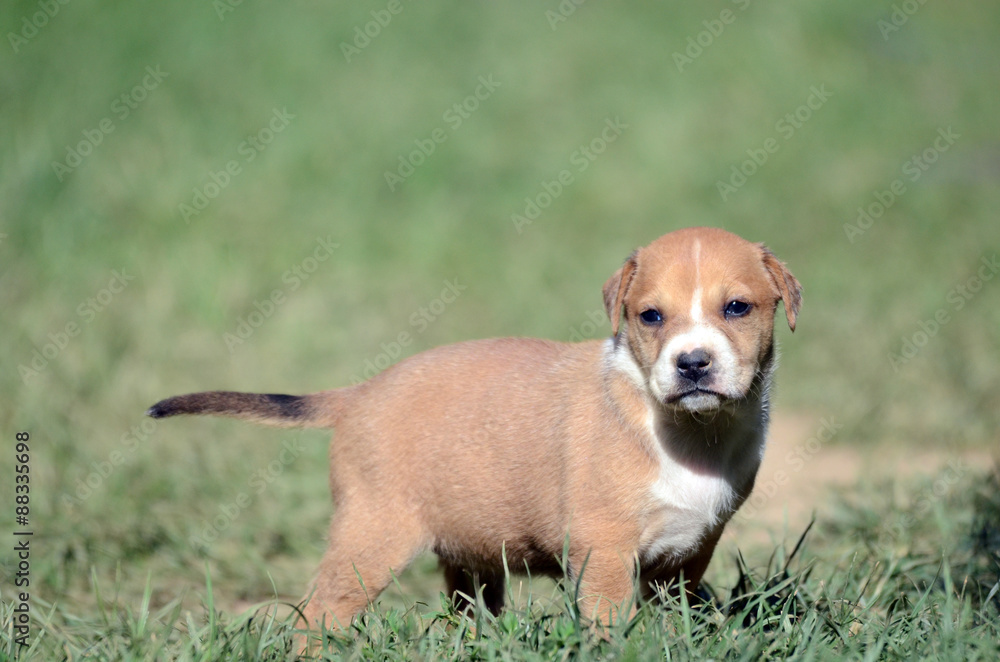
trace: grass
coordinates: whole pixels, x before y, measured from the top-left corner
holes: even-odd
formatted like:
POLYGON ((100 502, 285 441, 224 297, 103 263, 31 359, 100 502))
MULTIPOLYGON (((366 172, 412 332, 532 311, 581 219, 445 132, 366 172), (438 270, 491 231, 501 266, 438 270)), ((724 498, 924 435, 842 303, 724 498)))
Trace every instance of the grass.
MULTIPOLYGON (((67 4, 15 49, 10 40, 39 9, 37 0, 4 2, 0 96, 0 437, 31 433, 32 593, 39 659, 117 658, 224 656, 221 647, 289 641, 284 611, 239 616, 269 598, 292 603, 317 564, 329 515, 325 434, 274 432, 223 421, 151 422, 142 411, 166 395, 210 388, 305 392, 347 384, 367 369, 441 344, 477 337, 520 335, 565 339, 608 335, 599 288, 633 248, 677 227, 714 224, 769 244, 806 286, 797 332, 777 331, 782 350, 775 413, 843 424, 830 446, 937 449, 947 455, 997 448, 1000 307, 994 305, 999 278, 969 289, 967 282, 1000 248, 997 224, 999 9, 974 2, 924 3, 897 31, 882 34, 895 2, 714 2, 673 6, 585 3, 553 30, 545 14, 559 5, 410 2, 349 62, 342 50, 386 3, 323 6, 312 3, 241 3, 220 17, 211 2, 67 4), (574 180, 520 233, 512 220, 566 168, 574 180), (780 146, 736 191, 722 198, 717 185, 772 138, 780 146), (448 137, 392 191, 384 177, 438 129, 448 137), (863 234, 849 238, 843 229, 899 179, 905 188, 863 234), (615 117, 628 126, 584 171, 571 159, 615 117), (680 71, 675 59, 725 8, 737 17, 680 71), (915 179, 904 168, 949 128, 959 136, 915 179), (459 126, 446 115, 490 76, 499 84, 459 126), (107 120, 115 125, 69 173, 53 168, 107 120), (776 124, 808 101, 814 87, 830 94, 790 136, 776 124), (250 143, 284 108, 293 117, 259 150, 250 143), (226 181, 202 212, 185 219, 181 207, 226 181), (437 301, 447 281, 467 288, 447 307, 437 301), (927 337, 905 363, 889 361, 923 332, 927 337), (226 343, 257 312, 262 318, 241 343, 226 343), (277 461, 285 443, 301 448, 290 462, 277 461), (321 261, 314 256, 323 242, 339 244, 321 261)), ((890 487, 850 486, 851 504, 817 503, 817 523, 789 570, 799 616, 746 626, 726 605, 741 599, 731 546, 709 568, 720 603, 710 609, 647 609, 631 629, 595 642, 559 609, 561 595, 475 628, 439 605, 434 560, 422 557, 352 639, 335 643, 339 655, 564 656, 701 656, 893 657, 896 649, 955 658, 989 648, 992 566, 987 552, 966 549, 976 506, 964 497, 928 498, 935 485, 901 480, 890 487), (879 522, 897 522, 918 503, 917 523, 880 546, 879 522)), ((786 580, 768 561, 774 548, 747 543, 742 552, 758 586, 786 580)), ((0 553, 0 603, 11 609, 16 558, 0 553)), ((949 495, 988 488, 968 471, 949 495)), ((14 470, 11 452, 0 453, 0 492, 14 470)), ((13 512, 2 508, 0 531, 14 531, 13 512)), ((987 526, 983 549, 1000 545, 987 526)))
MULTIPOLYGON (((751 571, 742 557, 736 560, 736 581, 731 588, 704 587, 711 597, 700 605, 666 592, 644 605, 633 620, 615 625, 604 639, 594 634, 574 611, 574 586, 557 584, 549 601, 522 600, 496 618, 484 610, 461 614, 441 594, 437 603, 370 609, 354 623, 349 634, 330 635, 317 655, 329 659, 435 659, 524 660, 573 659, 671 660, 724 659, 893 660, 934 659, 991 660, 1000 652, 1000 562, 996 544, 1000 531, 1000 485, 995 475, 976 475, 935 507, 940 516, 919 523, 886 545, 873 544, 878 525, 869 515, 883 507, 877 488, 864 495, 864 505, 841 503, 831 521, 818 521, 803 533, 790 551, 780 545, 765 565, 751 571)), ((276 604, 263 604, 240 615, 223 614, 215 608, 210 572, 202 592, 202 607, 186 611, 178 599, 157 609, 151 607, 152 583, 147 579, 143 599, 133 608, 101 593, 98 579, 92 579, 99 613, 87 619, 55 605, 38 605, 32 624, 38 634, 26 655, 35 659, 70 659, 283 660, 295 657, 294 614, 276 604)), ((9 632, 0 637, 0 652, 13 653, 9 632)))

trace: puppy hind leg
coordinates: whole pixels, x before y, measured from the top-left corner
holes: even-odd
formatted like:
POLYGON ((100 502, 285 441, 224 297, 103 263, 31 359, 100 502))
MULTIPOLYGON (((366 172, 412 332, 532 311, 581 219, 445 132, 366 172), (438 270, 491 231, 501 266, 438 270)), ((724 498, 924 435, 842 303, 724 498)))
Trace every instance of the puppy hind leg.
POLYGON ((348 629, 354 616, 361 612, 391 583, 393 574, 400 574, 426 545, 422 530, 414 524, 415 518, 393 517, 390 522, 370 512, 351 512, 342 507, 331 524, 329 545, 324 555, 304 612, 310 628, 316 628, 325 622, 327 628, 348 629))

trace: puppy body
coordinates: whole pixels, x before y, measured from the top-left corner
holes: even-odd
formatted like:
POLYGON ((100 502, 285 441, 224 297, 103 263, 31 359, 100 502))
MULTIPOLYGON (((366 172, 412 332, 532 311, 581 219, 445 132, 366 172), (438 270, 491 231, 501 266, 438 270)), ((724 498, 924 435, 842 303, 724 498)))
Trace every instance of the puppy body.
POLYGON ((509 338, 466 342, 430 350, 407 359, 360 385, 304 396, 214 393, 180 396, 156 404, 149 414, 212 413, 246 418, 267 424, 336 428, 330 449, 332 494, 337 507, 330 538, 305 614, 311 623, 346 624, 420 552, 431 548, 443 559, 449 590, 474 595, 480 586, 487 606, 497 612, 503 603, 503 560, 511 570, 558 574, 567 539, 570 576, 582 576, 582 614, 605 621, 631 612, 634 587, 674 581, 682 571, 691 588, 697 586, 726 522, 749 495, 762 457, 767 421, 767 394, 774 362, 773 314, 780 299, 793 329, 800 299, 798 282, 766 249, 719 230, 699 228, 673 232, 634 254, 604 286, 605 302, 616 334, 612 339, 574 344, 509 338), (622 308, 627 322, 619 330, 622 308))

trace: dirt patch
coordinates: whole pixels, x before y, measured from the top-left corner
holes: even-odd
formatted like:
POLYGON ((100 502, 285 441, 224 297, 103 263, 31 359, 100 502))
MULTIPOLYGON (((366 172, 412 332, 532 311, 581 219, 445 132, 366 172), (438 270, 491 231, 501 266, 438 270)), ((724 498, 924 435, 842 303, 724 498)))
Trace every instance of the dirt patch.
POLYGON ((814 511, 820 518, 830 501, 830 490, 852 486, 865 479, 902 478, 936 474, 949 464, 958 461, 962 467, 988 467, 997 460, 984 450, 914 449, 902 443, 887 442, 863 447, 843 438, 841 424, 836 418, 793 414, 777 414, 772 422, 765 457, 758 475, 753 495, 734 518, 726 530, 722 541, 744 547, 749 543, 773 544, 784 539, 797 537, 808 523, 814 511))

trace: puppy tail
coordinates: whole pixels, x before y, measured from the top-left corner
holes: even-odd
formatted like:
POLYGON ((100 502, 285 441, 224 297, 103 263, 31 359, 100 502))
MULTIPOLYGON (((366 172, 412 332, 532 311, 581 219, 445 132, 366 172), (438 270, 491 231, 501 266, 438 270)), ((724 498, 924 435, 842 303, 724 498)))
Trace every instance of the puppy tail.
POLYGON ((216 391, 195 393, 171 397, 156 403, 145 414, 155 419, 179 415, 215 415, 236 418, 274 427, 309 428, 332 428, 340 417, 343 397, 339 394, 344 389, 337 389, 303 396, 216 391))

